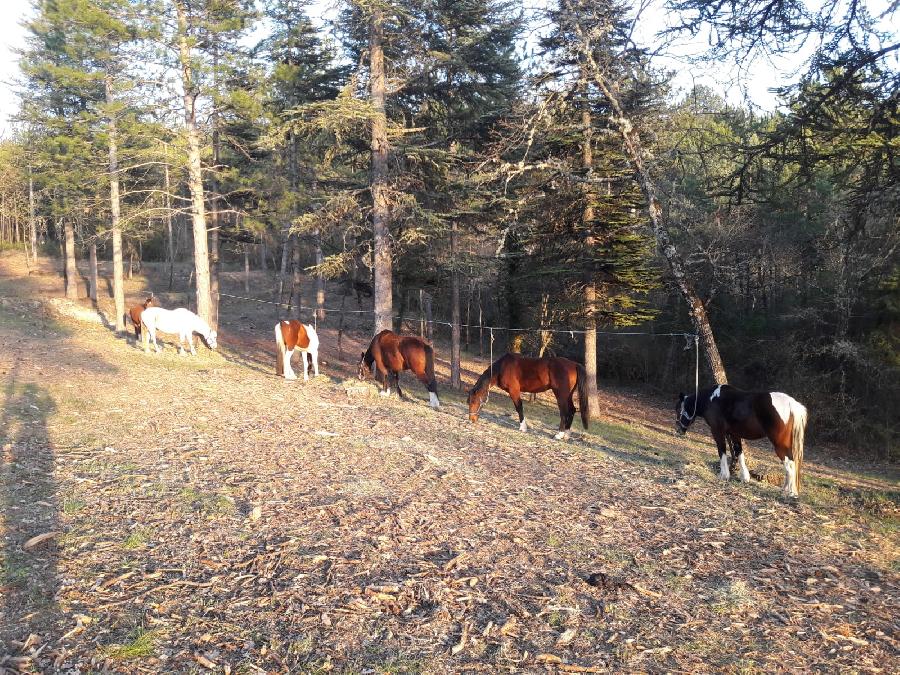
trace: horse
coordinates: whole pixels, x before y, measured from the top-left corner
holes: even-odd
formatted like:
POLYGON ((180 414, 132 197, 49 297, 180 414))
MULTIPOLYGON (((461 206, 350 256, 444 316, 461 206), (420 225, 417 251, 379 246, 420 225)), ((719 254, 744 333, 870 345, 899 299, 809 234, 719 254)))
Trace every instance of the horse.
POLYGON ((274 329, 277 352, 276 357, 276 375, 283 376, 288 380, 296 380, 297 376, 292 369, 290 361, 295 349, 300 351, 303 368, 303 380, 308 381, 308 357, 311 362, 314 370, 314 376, 319 376, 318 363, 319 340, 313 325, 303 325, 299 320, 284 320, 277 323, 274 329))
POLYGON ((141 336, 141 317, 145 309, 149 308, 151 306, 159 306, 157 299, 151 294, 144 302, 131 307, 127 315, 134 327, 136 341, 140 340, 141 336))
POLYGON ((552 389, 556 399, 560 415, 559 431, 553 438, 560 440, 568 438, 576 410, 573 399, 576 389, 578 393, 579 406, 583 429, 588 430, 590 399, 587 386, 587 375, 584 366, 562 357, 531 358, 509 353, 501 357, 482 373, 469 393, 467 399, 470 421, 476 422, 481 409, 488 398, 490 387, 496 385, 508 393, 519 416, 520 430, 524 432, 529 429, 525 420, 521 393, 539 393, 552 389))
POLYGON ((198 333, 210 349, 217 349, 217 333, 209 327, 207 323, 196 314, 185 308, 180 308, 173 310, 168 310, 158 307, 149 307, 143 311, 141 318, 142 326, 147 331, 147 335, 144 339, 144 351, 149 354, 149 343, 151 339, 157 352, 161 351, 156 339, 157 331, 165 333, 174 334, 179 336, 178 346, 180 355, 184 353, 182 343, 189 343, 191 355, 196 355, 193 337, 193 333, 198 333))
POLYGON ((681 393, 676 407, 678 432, 683 436, 698 415, 707 421, 717 446, 720 459, 720 479, 727 482, 730 478, 729 464, 726 454, 726 439, 731 442, 733 455, 739 460, 739 476, 744 483, 750 479, 742 448, 741 439, 754 440, 766 437, 773 443, 776 454, 783 464, 785 477, 782 489, 786 497, 798 497, 804 450, 804 438, 807 419, 807 409, 792 397, 780 392, 745 392, 729 385, 717 385, 687 396, 681 393))
POLYGON ((401 399, 405 398, 399 384, 399 373, 405 370, 411 370, 426 387, 429 393, 430 406, 437 408, 440 404, 437 393, 434 371, 434 359, 433 348, 418 337, 410 336, 400 336, 389 330, 383 330, 373 338, 367 350, 362 353, 358 366, 358 379, 365 380, 368 373, 375 371, 382 376, 382 386, 381 395, 390 396, 390 378, 392 378, 401 399))

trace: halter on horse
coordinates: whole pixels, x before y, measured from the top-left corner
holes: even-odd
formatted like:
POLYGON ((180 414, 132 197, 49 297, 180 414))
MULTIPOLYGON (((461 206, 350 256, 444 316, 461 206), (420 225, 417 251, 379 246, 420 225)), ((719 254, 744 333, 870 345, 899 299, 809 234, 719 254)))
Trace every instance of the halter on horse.
POLYGON ((681 395, 676 406, 678 432, 684 435, 697 416, 701 416, 707 421, 718 449, 720 460, 720 479, 728 481, 730 474, 726 452, 726 440, 731 442, 733 454, 740 461, 740 479, 747 483, 750 478, 742 451, 741 439, 753 440, 767 437, 773 443, 777 456, 783 463, 785 474, 783 489, 785 496, 798 497, 799 491, 807 411, 804 406, 788 395, 778 392, 745 392, 728 385, 721 385, 702 390, 696 395, 681 395))
POLYGON ((480 411, 488 397, 490 387, 496 384, 510 395, 519 416, 520 430, 527 431, 521 393, 537 393, 552 389, 556 397, 560 415, 560 424, 556 439, 568 438, 576 410, 573 399, 577 389, 579 400, 579 406, 583 427, 588 428, 590 403, 587 388, 587 376, 583 366, 564 358, 558 357, 530 358, 510 353, 500 358, 484 371, 468 395, 469 418, 473 422, 477 421, 480 411))
POLYGON ((157 307, 150 307, 143 311, 141 318, 143 328, 148 332, 144 340, 144 350, 149 354, 149 343, 151 339, 158 354, 161 350, 156 339, 156 331, 178 335, 178 342, 179 354, 183 353, 183 343, 188 343, 192 356, 197 354, 194 346, 193 333, 198 333, 210 349, 217 349, 217 333, 210 328, 208 324, 196 314, 185 308, 180 308, 173 310, 168 310, 157 307))
POLYGON ((429 393, 430 405, 437 408, 441 405, 437 396, 433 348, 418 337, 410 336, 401 337, 389 330, 383 330, 373 338, 366 352, 362 352, 358 367, 358 379, 363 380, 375 370, 382 379, 382 395, 390 396, 390 382, 392 378, 401 399, 405 398, 399 385, 399 374, 404 370, 411 370, 426 387, 429 393))

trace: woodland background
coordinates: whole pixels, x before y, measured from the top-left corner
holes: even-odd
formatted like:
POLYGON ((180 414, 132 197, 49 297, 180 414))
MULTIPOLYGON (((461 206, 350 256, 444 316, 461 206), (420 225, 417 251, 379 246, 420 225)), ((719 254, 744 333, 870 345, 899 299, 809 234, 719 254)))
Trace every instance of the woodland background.
POLYGON ((246 291, 278 304, 278 313, 312 319, 312 309, 374 307, 375 329, 427 312, 456 326, 433 334, 458 363, 459 348, 485 349, 484 334, 462 323, 535 330, 498 332, 502 349, 565 355, 594 364, 599 379, 675 392, 693 386, 693 357, 681 340, 604 335, 615 331, 698 332, 706 355, 700 382, 725 379, 742 388, 788 391, 812 409, 811 435, 897 458, 900 390, 900 269, 898 265, 898 78, 896 37, 878 28, 891 23, 897 3, 877 13, 862 2, 825 2, 814 8, 795 1, 725 3, 706 0, 669 0, 664 6, 675 28, 648 47, 632 39, 645 13, 622 3, 566 0, 535 8, 501 0, 340 1, 327 28, 309 18, 322 7, 298 0, 39 0, 21 61, 21 110, 13 136, 0 142, 0 245, 66 261, 68 295, 77 295, 74 258, 113 259, 118 323, 125 311, 122 277, 143 260, 169 264, 169 287, 190 284, 201 316, 217 323, 219 271, 227 266, 269 270, 272 285, 246 291), (707 88, 673 96, 668 73, 653 65, 672 38, 699 34, 709 36, 708 65, 812 47, 800 78, 779 92, 784 106, 773 114, 729 103, 707 88), (307 273, 317 279, 317 308, 300 308, 300 284, 307 273), (191 279, 177 279, 175 265, 191 261, 191 279), (585 330, 586 335, 540 332, 554 326, 585 330))

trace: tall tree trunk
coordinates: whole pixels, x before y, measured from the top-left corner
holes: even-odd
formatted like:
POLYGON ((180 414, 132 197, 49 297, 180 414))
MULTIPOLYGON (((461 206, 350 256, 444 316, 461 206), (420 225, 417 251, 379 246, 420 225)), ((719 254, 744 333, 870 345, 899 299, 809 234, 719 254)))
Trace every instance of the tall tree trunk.
POLYGON ((65 247, 65 292, 66 298, 73 300, 77 300, 78 296, 77 283, 77 270, 75 252, 75 248, 74 225, 71 219, 65 218, 64 223, 65 247))
MULTIPOLYGON (((588 270, 584 291, 585 319, 584 352, 584 361, 587 380, 588 399, 592 402, 590 409, 596 417, 599 413, 597 373, 596 291, 593 270, 588 270)), ((593 165, 592 126, 587 75, 584 68, 582 67, 582 156, 582 166, 589 176, 593 165)), ((585 230, 591 232, 594 219, 593 193, 588 182, 585 192, 585 205, 582 217, 585 230)), ((588 237, 588 247, 596 245, 592 237, 588 237)))
MULTIPOLYGON (((212 140, 213 160, 211 212, 210 247, 210 309, 212 319, 210 323, 213 329, 218 329, 219 304, 220 242, 220 230, 222 222, 222 215, 220 209, 220 188, 218 176, 220 157, 220 148, 219 123, 218 115, 214 112, 212 122, 212 140)), ((214 52, 213 73, 213 87, 216 87, 216 76, 218 63, 217 52, 214 52)))
POLYGON ((460 355, 460 296, 458 264, 457 257, 458 240, 457 224, 455 219, 451 226, 450 244, 452 268, 451 272, 451 386, 455 388, 461 388, 460 355))
POLYGON ((243 252, 244 262, 244 288, 245 294, 249 294, 250 290, 250 259, 249 244, 245 244, 243 252))
POLYGON ((291 236, 288 229, 284 231, 283 242, 281 252, 281 263, 279 273, 277 288, 277 295, 276 300, 284 312, 284 289, 286 284, 290 257, 291 243, 291 236))
POLYGON ((293 266, 292 281, 291 304, 293 309, 292 313, 295 319, 301 319, 302 291, 301 260, 301 239, 299 235, 293 235, 293 266))
POLYGON ((110 201, 111 227, 113 247, 112 255, 113 267, 113 285, 115 328, 116 332, 125 332, 125 306, 122 249, 122 231, 120 221, 120 203, 117 146, 117 127, 115 114, 112 108, 114 102, 111 76, 107 75, 105 79, 105 87, 106 103, 109 108, 109 116, 107 121, 108 129, 110 188, 110 201))
POLYGON ((33 264, 37 264, 37 221, 35 217, 34 191, 33 184, 32 167, 29 165, 28 169, 29 177, 29 217, 31 249, 31 256, 33 264))
POLYGON ((267 268, 267 247, 266 243, 265 234, 260 234, 260 242, 258 245, 259 263, 259 267, 262 272, 266 272, 267 268))
MULTIPOLYGON (((325 278, 321 272, 317 270, 316 277, 316 318, 319 323, 324 322, 326 317, 325 306, 325 278)), ((322 247, 321 232, 317 227, 313 232, 315 252, 315 263, 317 267, 322 264, 324 259, 322 247)))
POLYGON ((387 124, 385 106, 385 72, 383 46, 383 31, 384 11, 377 3, 373 7, 369 25, 370 69, 371 100, 374 112, 371 141, 371 168, 370 187, 373 204, 372 213, 374 236, 374 287, 375 333, 392 328, 392 266, 389 217, 388 176, 388 151, 387 124))
POLYGON ((172 216, 169 168, 168 159, 168 146, 166 143, 166 160, 164 164, 165 195, 166 207, 166 212, 168 253, 168 290, 172 292, 174 277, 174 261, 175 257, 172 216))
POLYGON ((639 184, 648 206, 648 210, 658 248, 665 259, 678 288, 688 305, 690 314, 704 350, 709 367, 717 384, 727 384, 727 376, 705 307, 689 279, 684 264, 669 234, 654 181, 644 162, 644 152, 640 136, 632 121, 623 109, 617 87, 608 78, 594 57, 594 45, 578 22, 578 12, 567 2, 567 9, 572 15, 579 40, 579 49, 593 79, 611 106, 611 119, 622 137, 626 155, 629 159, 637 175, 639 184))
POLYGON ((176 0, 175 5, 177 13, 179 55, 182 74, 184 114, 188 149, 188 172, 192 206, 195 277, 197 300, 197 314, 208 323, 212 322, 212 305, 210 293, 210 274, 204 194, 199 133, 196 124, 196 93, 194 89, 190 49, 188 42, 186 8, 183 0, 176 0))
POLYGON ((90 283, 89 294, 90 299, 96 304, 98 297, 98 273, 97 250, 96 242, 91 242, 89 249, 90 283))

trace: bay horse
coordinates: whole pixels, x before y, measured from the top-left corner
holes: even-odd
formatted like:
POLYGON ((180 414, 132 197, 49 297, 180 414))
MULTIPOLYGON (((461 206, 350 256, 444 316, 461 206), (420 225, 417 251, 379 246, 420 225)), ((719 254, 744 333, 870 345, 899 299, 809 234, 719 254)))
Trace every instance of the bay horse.
POLYGON ((160 332, 178 335, 178 342, 179 354, 184 353, 183 343, 189 344, 191 355, 196 355, 193 334, 198 333, 210 349, 217 349, 217 334, 203 319, 193 312, 185 308, 178 308, 174 310, 169 310, 158 307, 149 307, 143 311, 141 318, 142 326, 147 332, 144 338, 144 351, 149 354, 149 342, 152 340, 158 354, 161 350, 156 339, 156 333, 160 332))
POLYGON ((418 380, 425 385, 429 393, 430 406, 437 408, 440 404, 437 393, 434 371, 434 357, 433 348, 416 336, 400 336, 389 330, 383 330, 373 338, 367 350, 362 353, 358 366, 358 378, 365 381, 368 373, 374 373, 382 378, 382 396, 390 396, 390 382, 392 378, 401 399, 405 398, 399 385, 399 373, 405 370, 411 370, 418 380))
POLYGON ((134 327, 136 341, 140 340, 141 336, 141 317, 145 309, 149 308, 151 306, 160 306, 154 295, 151 294, 144 302, 131 307, 127 315, 134 327))
POLYGON ((288 380, 296 380, 297 376, 291 366, 291 358, 295 349, 299 350, 303 367, 303 380, 308 381, 308 366, 311 361, 316 378, 319 374, 318 360, 319 339, 313 326, 303 324, 298 320, 281 320, 274 329, 277 352, 276 357, 276 375, 283 376, 288 380))
POLYGON ((676 406, 678 432, 684 435, 697 416, 703 417, 707 422, 717 446, 720 459, 720 479, 726 481, 730 479, 729 463, 726 454, 726 440, 731 442, 733 455, 740 461, 739 475, 742 482, 749 482, 750 477, 742 450, 741 439, 754 440, 766 437, 773 443, 776 454, 783 463, 785 478, 782 489, 785 496, 795 497, 799 496, 800 477, 804 451, 804 438, 807 421, 807 409, 792 397, 780 392, 745 392, 729 385, 719 385, 698 391, 696 395, 681 395, 676 406))
POLYGON ((552 389, 556 399, 560 415, 559 432, 553 437, 558 440, 568 438, 576 410, 573 399, 576 389, 578 394, 578 402, 583 428, 588 430, 590 399, 587 387, 587 376, 584 366, 562 357, 531 358, 509 353, 501 357, 482 373, 469 393, 467 401, 470 421, 475 422, 488 396, 490 387, 496 385, 508 393, 519 416, 520 430, 527 431, 521 393, 539 393, 552 389))

